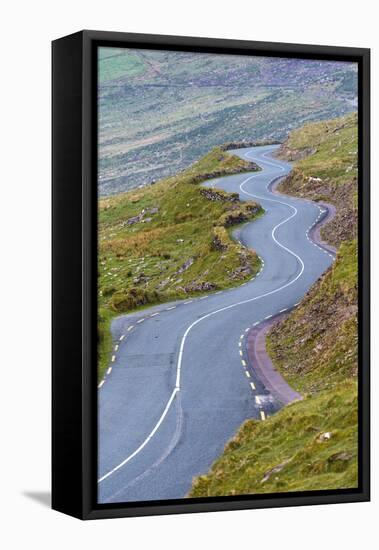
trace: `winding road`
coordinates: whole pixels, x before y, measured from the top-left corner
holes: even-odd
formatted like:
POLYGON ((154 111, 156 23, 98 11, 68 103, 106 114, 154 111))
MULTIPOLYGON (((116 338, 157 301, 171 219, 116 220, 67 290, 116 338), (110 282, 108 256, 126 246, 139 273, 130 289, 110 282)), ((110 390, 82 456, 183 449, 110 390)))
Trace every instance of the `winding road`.
POLYGON ((249 329, 279 313, 287 311, 296 306, 311 286, 333 262, 333 253, 312 241, 308 232, 328 214, 325 209, 310 201, 276 194, 271 191, 271 185, 276 179, 289 173, 292 166, 271 156, 277 147, 272 145, 231 151, 242 158, 254 161, 263 169, 259 172, 239 174, 208 182, 206 186, 212 186, 239 193, 241 200, 257 200, 265 210, 265 215, 237 230, 234 235, 245 246, 255 249, 262 260, 262 269, 252 280, 233 289, 214 293, 198 298, 161 305, 115 319, 112 328, 115 345, 111 363, 104 381, 99 384, 99 466, 98 497, 99 503, 109 503, 183 498, 190 489, 193 477, 206 473, 215 459, 221 454, 225 445, 247 418, 264 419, 282 407, 261 383, 249 362, 246 351, 246 335, 249 329))

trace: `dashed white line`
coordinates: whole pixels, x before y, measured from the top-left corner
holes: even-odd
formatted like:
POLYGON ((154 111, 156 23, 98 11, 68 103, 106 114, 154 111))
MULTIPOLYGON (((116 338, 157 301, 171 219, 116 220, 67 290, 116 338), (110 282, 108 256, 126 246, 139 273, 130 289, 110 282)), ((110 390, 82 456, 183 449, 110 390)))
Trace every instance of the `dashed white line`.
POLYGON ((109 375, 111 373, 112 369, 112 367, 109 367, 107 370, 107 375, 109 375))
POLYGON ((141 323, 145 321, 145 318, 141 318, 143 319, 139 319, 137 322, 137 323, 141 323))
POLYGON ((271 315, 269 315, 265 317, 265 320, 269 319, 273 316, 271 315))
POLYGON ((98 388, 101 388, 105 381, 103 380, 98 384, 98 388))
POLYGON ((255 400, 258 405, 262 404, 261 403, 261 400, 259 396, 255 396, 255 400))
POLYGON ((149 316, 152 317, 159 315, 159 312, 156 312, 152 314, 149 316))
POLYGON ((245 360, 240 361, 242 362, 243 367, 246 367, 247 365, 245 360))
POLYGON ((189 300, 189 301, 184 302, 184 306, 185 305, 189 304, 193 302, 193 300, 189 300))
POLYGON ((172 310, 176 308, 176 306, 171 306, 173 307, 166 308, 166 311, 168 311, 172 310))
POLYGON ((119 346, 117 343, 114 348, 115 351, 117 352, 119 348, 119 346))
POLYGON ((122 334, 119 339, 121 341, 125 338, 125 334, 122 334))
POLYGON ((116 356, 114 355, 112 355, 111 360, 111 362, 115 362, 116 358, 116 356))
POLYGON ((265 420, 266 418, 265 413, 264 411, 260 411, 260 414, 261 420, 265 420))
POLYGON ((253 391, 254 390, 256 389, 254 382, 250 382, 250 385, 253 391))
POLYGON ((250 374, 246 369, 245 373, 248 378, 250 378, 250 374))
POLYGON ((130 331, 135 327, 132 325, 130 326, 129 326, 127 330, 130 331))
POLYGON ((243 356, 243 352, 240 350, 239 352, 240 356, 243 356))
POLYGON ((280 310, 279 313, 283 313, 283 312, 287 311, 288 308, 284 308, 280 310))

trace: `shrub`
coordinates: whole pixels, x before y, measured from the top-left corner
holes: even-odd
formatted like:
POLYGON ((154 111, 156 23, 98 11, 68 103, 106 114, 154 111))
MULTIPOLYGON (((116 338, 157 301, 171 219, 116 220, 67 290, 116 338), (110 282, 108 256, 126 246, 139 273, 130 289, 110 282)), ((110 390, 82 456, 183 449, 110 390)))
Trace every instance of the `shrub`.
POLYGON ((120 313, 129 311, 134 309, 139 306, 147 304, 151 302, 155 302, 159 300, 159 296, 158 292, 154 291, 147 291, 143 289, 134 287, 127 290, 118 291, 114 293, 111 299, 110 304, 113 310, 120 313))

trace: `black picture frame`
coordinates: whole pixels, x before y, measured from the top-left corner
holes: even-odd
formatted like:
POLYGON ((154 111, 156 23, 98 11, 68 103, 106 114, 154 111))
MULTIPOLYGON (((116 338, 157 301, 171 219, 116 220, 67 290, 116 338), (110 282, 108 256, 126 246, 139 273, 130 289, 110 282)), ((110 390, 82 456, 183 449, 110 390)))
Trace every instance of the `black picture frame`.
POLYGON ((370 49, 276 43, 94 31, 85 30, 52 42, 52 84, 53 104, 52 111, 53 249, 52 410, 52 508, 81 519, 89 519, 290 506, 366 501, 370 499, 370 203, 370 49), (358 63, 359 89, 359 252, 359 487, 354 489, 215 498, 204 498, 122 504, 96 504, 97 442, 96 313, 97 250, 96 245, 97 217, 97 118, 96 61, 95 50, 98 45, 186 51, 291 57, 308 59, 353 61, 358 63))

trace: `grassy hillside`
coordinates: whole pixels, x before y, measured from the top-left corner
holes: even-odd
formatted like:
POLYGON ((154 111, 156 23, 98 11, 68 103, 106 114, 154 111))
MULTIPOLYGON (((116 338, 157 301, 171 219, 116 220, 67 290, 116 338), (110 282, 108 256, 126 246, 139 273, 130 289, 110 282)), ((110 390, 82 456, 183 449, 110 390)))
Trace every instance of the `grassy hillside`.
POLYGON ((333 221, 322 229, 321 234, 329 243, 337 247, 341 242, 354 239, 356 235, 357 221, 357 195, 358 191, 357 182, 358 158, 357 154, 358 144, 357 114, 352 114, 342 118, 306 126, 300 131, 293 132, 281 148, 279 155, 283 158, 296 161, 293 171, 280 188, 283 192, 311 198, 315 200, 324 200, 334 204, 337 209, 337 214, 333 221), (303 160, 295 160, 304 157, 303 160))
POLYGON ((195 480, 190 496, 199 496, 296 491, 301 490, 355 487, 357 483, 357 283, 356 201, 357 183, 356 176, 357 118, 349 116, 341 119, 308 126, 291 134, 279 153, 286 158, 296 159, 294 170, 281 186, 284 192, 317 200, 326 199, 337 207, 337 217, 344 226, 336 232, 325 226, 324 237, 333 236, 331 240, 338 249, 336 262, 311 289, 298 308, 283 321, 273 327, 267 338, 266 345, 276 367, 291 385, 304 396, 304 400, 286 407, 264 422, 250 421, 246 422, 208 474, 195 480), (345 197, 344 203, 339 202, 341 195, 345 197))
POLYGON ((236 285, 253 276, 259 266, 259 261, 255 253, 244 248, 230 238, 229 231, 232 226, 254 218, 262 212, 260 206, 251 201, 241 203, 237 194, 201 187, 198 183, 213 177, 259 169, 257 165, 230 154, 218 146, 191 167, 174 177, 132 192, 99 200, 99 278, 99 377, 108 365, 111 342, 109 323, 113 316, 155 303, 197 295, 236 285))
POLYGON ((356 109, 357 85, 357 67, 355 63, 321 62, 308 60, 204 54, 116 48, 99 48, 99 188, 101 195, 113 194, 176 174, 202 156, 211 148, 226 141, 255 140, 265 138, 283 140, 289 131, 310 121, 332 118, 356 109))

